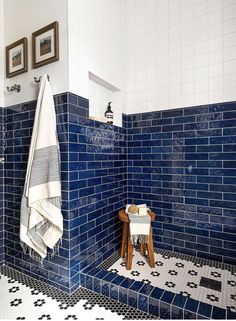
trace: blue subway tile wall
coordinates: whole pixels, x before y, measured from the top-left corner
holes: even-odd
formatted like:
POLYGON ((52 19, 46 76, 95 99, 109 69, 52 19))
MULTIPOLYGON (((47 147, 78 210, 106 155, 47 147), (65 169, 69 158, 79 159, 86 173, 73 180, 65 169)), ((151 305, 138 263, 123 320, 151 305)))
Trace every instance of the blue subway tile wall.
MULTIPOLYGON (((123 115, 123 128, 101 123, 88 118, 88 100, 70 93, 55 95, 58 134, 61 153, 62 205, 64 221, 64 232, 62 246, 58 255, 51 259, 47 259, 43 268, 23 254, 19 242, 19 230, 20 204, 23 188, 36 101, 4 108, 5 138, 1 140, 0 150, 3 156, 3 144, 6 163, 0 169, 0 199, 1 209, 5 208, 5 263, 70 292, 85 281, 80 272, 90 265, 96 266, 119 248, 121 233, 121 225, 117 217, 118 210, 128 202, 146 203, 158 214, 153 226, 153 235, 155 246, 193 255, 235 264, 235 233, 236 221, 235 198, 236 192, 235 183, 236 161, 235 150, 236 123, 235 115, 236 103, 229 103, 131 115, 123 115), (5 190, 3 199, 3 178, 5 190)), ((115 290, 119 285, 111 280, 112 288, 96 282, 98 275, 94 281, 101 291, 114 297, 117 295, 115 290)), ((145 294, 139 300, 131 290, 131 305, 144 306, 148 303, 145 294)), ((3 218, 0 224, 0 258, 3 257, 3 218)), ((163 312, 178 316, 179 310, 167 311, 164 305, 159 308, 163 312)), ((128 294, 124 292, 122 297, 125 301, 128 294)))
MULTIPOLYGON (((3 209, 4 192, 3 180, 4 174, 4 165, 0 160, 0 266, 4 261, 4 207, 3 209)), ((3 124, 3 113, 4 109, 0 107, 0 158, 2 159, 4 155, 3 152, 3 141, 4 137, 3 124)))
POLYGON ((68 156, 66 152, 68 141, 67 119, 68 101, 68 93, 56 96, 55 97, 57 117, 57 124, 58 134, 61 152, 61 161, 62 192, 63 198, 62 207, 64 222, 64 232, 61 247, 58 254, 51 258, 44 259, 44 267, 32 260, 28 254, 23 254, 19 238, 20 210, 20 203, 24 185, 28 156, 36 105, 35 101, 4 108, 4 114, 5 136, 5 162, 4 167, 5 173, 4 180, 5 192, 4 198, 5 220, 4 224, 5 234, 5 263, 24 272, 62 289, 68 291, 70 286, 69 269, 69 253, 68 204, 68 173, 67 169, 68 161, 68 156))
POLYGON ((231 102, 210 105, 128 115, 123 116, 124 124, 127 129, 128 145, 128 202, 147 203, 157 214, 156 220, 153 224, 153 235, 155 246, 200 257, 221 261, 232 264, 236 264, 236 176, 236 102, 231 102))
POLYGON ((69 104, 69 169, 69 198, 70 232, 71 284, 72 290, 78 286, 79 272, 88 265, 95 265, 100 263, 118 249, 120 243, 121 233, 121 225, 117 216, 120 209, 124 207, 127 199, 127 163, 126 132, 125 128, 109 125, 95 121, 81 115, 79 109, 72 108, 69 104))
POLYGON ((118 249, 121 235, 121 225, 117 218, 118 210, 125 205, 127 197, 127 166, 126 129, 93 121, 88 118, 88 100, 70 93, 54 96, 57 116, 57 126, 61 155, 62 209, 64 221, 64 231, 62 243, 59 254, 44 261, 44 267, 39 266, 27 255, 23 254, 19 240, 20 205, 23 189, 36 104, 35 101, 5 108, 5 156, 6 160, 5 171, 5 259, 6 264, 24 271, 64 290, 71 292, 80 284, 80 271, 91 263, 97 264, 118 249))

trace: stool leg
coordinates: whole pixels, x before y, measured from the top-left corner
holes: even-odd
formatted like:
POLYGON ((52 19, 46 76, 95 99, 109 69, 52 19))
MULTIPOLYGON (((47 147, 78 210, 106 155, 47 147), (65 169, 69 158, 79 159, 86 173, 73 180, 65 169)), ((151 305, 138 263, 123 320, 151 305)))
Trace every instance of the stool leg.
POLYGON ((140 253, 143 257, 145 254, 146 248, 146 244, 143 242, 142 241, 140 248, 140 253))
POLYGON ((150 230, 148 244, 148 248, 149 264, 151 268, 154 268, 155 267, 154 256, 153 240, 152 237, 152 228, 150 225, 150 230))
POLYGON ((128 227, 128 248, 126 262, 126 268, 127 270, 131 270, 132 268, 132 263, 133 249, 133 245, 130 239, 130 232, 128 227))
POLYGON ((128 223, 125 223, 124 221, 123 226, 122 238, 121 249, 121 258, 124 258, 125 256, 125 254, 127 250, 127 238, 128 234, 127 236, 128 232, 128 223))

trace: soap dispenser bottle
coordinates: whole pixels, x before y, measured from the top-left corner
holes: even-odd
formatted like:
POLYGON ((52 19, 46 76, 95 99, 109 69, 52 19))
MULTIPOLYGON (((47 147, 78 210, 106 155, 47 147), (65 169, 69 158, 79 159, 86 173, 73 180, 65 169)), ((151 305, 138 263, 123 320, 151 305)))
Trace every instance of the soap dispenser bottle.
POLYGON ((107 120, 107 124, 113 124, 113 111, 111 109, 111 102, 109 102, 107 108, 107 109, 105 113, 105 117, 107 120))

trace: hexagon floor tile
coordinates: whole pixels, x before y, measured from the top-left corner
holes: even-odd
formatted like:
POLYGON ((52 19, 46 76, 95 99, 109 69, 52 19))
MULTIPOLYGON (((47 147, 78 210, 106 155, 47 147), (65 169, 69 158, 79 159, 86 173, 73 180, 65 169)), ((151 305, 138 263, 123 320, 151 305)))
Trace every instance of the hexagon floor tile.
POLYGON ((10 319, 21 320, 98 320, 137 320, 154 319, 156 318, 143 312, 127 306, 81 287, 70 295, 20 272, 6 266, 0 266, 0 320, 10 319))
POLYGON ((155 250, 155 267, 150 269, 147 256, 141 256, 140 252, 136 247, 132 262, 132 270, 126 270, 125 261, 120 257, 118 251, 99 266, 101 268, 106 269, 114 273, 139 281, 176 293, 180 293, 197 300, 205 302, 224 309, 230 309, 233 313, 236 309, 236 267, 226 264, 193 257, 186 255, 172 252, 165 250, 155 250), (205 278, 206 282, 202 282, 205 278))

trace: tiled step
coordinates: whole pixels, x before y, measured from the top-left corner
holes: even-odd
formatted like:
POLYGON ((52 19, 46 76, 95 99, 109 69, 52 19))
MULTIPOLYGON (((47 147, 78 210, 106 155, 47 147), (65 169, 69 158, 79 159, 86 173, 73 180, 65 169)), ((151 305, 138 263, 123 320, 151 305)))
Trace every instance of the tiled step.
MULTIPOLYGON (((119 259, 119 253, 116 252, 98 267, 91 266, 82 271, 81 281, 83 286, 93 291, 106 296, 122 303, 140 310, 162 319, 225 319, 236 319, 236 301, 231 300, 228 304, 230 308, 230 302, 234 302, 230 309, 217 306, 209 299, 208 302, 195 298, 189 294, 185 296, 187 292, 181 291, 177 293, 171 288, 165 287, 165 289, 158 287, 153 284, 146 284, 133 275, 131 271, 129 278, 127 275, 120 275, 121 269, 118 271, 119 267, 113 268, 119 259)), ((212 261, 201 259, 164 250, 161 250, 163 257, 167 260, 174 257, 179 260, 181 259, 186 262, 190 261, 194 262, 199 269, 207 267, 217 269, 227 269, 232 275, 233 279, 236 267, 212 261)), ((199 290, 207 292, 209 290, 203 287, 199 290)), ((181 281, 177 275, 176 281, 181 281)), ((226 295, 223 293, 219 293, 219 295, 226 295)), ((188 291, 191 292, 191 286, 188 291)))

